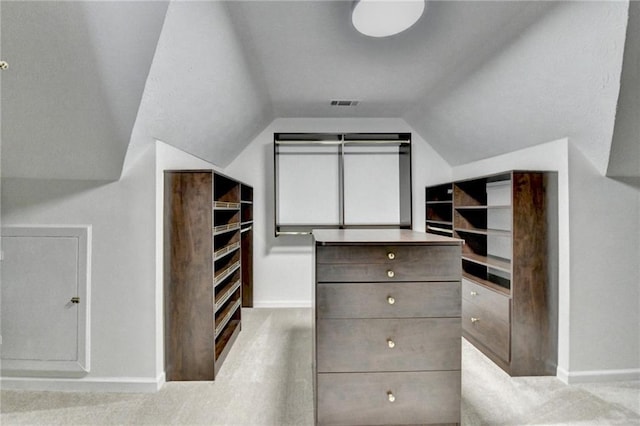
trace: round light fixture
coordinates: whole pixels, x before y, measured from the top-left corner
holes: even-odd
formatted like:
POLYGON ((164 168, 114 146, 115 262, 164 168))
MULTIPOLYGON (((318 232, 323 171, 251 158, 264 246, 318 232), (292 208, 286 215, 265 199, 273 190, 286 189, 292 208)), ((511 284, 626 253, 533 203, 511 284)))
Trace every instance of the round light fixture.
POLYGON ((373 37, 385 37, 399 33, 409 28, 418 21, 425 9, 425 0, 357 0, 354 4, 352 12, 352 20, 354 27, 361 33, 373 37))

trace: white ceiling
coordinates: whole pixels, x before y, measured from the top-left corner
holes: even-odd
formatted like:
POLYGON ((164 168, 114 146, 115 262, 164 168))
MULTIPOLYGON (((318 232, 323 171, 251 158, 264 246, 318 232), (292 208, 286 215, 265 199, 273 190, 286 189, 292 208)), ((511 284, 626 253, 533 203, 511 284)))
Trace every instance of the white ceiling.
POLYGON ((461 79, 497 53, 505 44, 554 7, 553 3, 537 2, 429 2, 424 16, 406 32, 388 38, 372 38, 357 33, 350 20, 351 1, 237 1, 227 3, 232 19, 243 44, 254 59, 254 66, 263 74, 277 117, 401 117, 412 109, 416 103, 451 85, 453 79, 461 79), (331 99, 352 99, 361 101, 356 108, 330 107, 331 99))
POLYGON ((351 1, 178 1, 170 3, 154 1, 2 2, 2 56, 11 63, 11 72, 2 72, 2 176, 95 179, 118 179, 125 154, 157 138, 224 168, 271 120, 280 117, 402 117, 453 166, 568 136, 604 174, 608 163, 620 83, 628 6, 627 2, 429 1, 426 15, 407 32, 384 39, 368 38, 356 32, 349 21, 351 1), (330 107, 330 99, 359 99, 358 107, 330 107))
POLYGON ((2 176, 36 178, 79 179, 115 179, 119 177, 150 66, 168 5, 168 1, 138 2, 98 2, 30 1, 12 2, 3 1, 1 7, 2 57, 11 67, 2 73, 2 176))

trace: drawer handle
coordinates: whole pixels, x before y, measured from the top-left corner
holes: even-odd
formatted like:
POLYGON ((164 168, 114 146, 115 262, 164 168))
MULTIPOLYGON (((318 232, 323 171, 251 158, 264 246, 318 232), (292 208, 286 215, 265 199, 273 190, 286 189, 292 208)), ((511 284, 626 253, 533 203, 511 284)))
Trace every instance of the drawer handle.
POLYGON ((388 401, 392 403, 395 401, 395 397, 394 394, 390 391, 387 392, 388 401))
POLYGON ((389 270, 387 271, 387 275, 389 278, 393 278, 395 275, 395 274, 393 270, 389 270))
POLYGON ((391 296, 388 296, 387 298, 388 304, 393 305, 395 304, 395 298, 391 296))
POLYGON ((471 291, 470 294, 472 296, 476 296, 479 294, 475 291, 471 291))
POLYGON ((389 339, 388 338, 387 343, 389 348, 394 348, 395 346, 395 342, 393 340, 389 339))
POLYGON ((480 320, 479 318, 471 317, 471 322, 474 323, 478 322, 480 320))
POLYGON ((395 258, 395 253, 391 252, 387 253, 387 256, 389 260, 394 260, 395 258))

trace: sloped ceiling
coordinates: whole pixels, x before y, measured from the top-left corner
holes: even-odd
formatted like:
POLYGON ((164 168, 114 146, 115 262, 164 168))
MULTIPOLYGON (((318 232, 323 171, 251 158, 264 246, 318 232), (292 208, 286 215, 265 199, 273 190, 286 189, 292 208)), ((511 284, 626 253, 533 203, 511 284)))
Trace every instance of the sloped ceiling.
POLYGON ((640 2, 632 2, 630 6, 620 91, 615 125, 607 172, 608 176, 626 179, 633 178, 636 184, 640 185, 640 2))
POLYGON ((166 1, 140 2, 21 2, 2 2, 2 55, 11 67, 2 73, 2 177, 9 177, 110 180, 119 178, 124 158, 149 69, 168 5, 166 1))
POLYGON ((619 90, 628 6, 627 2, 429 1, 426 14, 410 31, 384 39, 367 38, 356 32, 349 21, 351 1, 173 1, 167 10, 167 2, 3 2, 2 25, 3 57, 11 62, 11 72, 2 72, 2 176, 115 180, 121 173, 124 156, 157 138, 224 168, 274 117, 402 117, 453 166, 568 136, 604 174, 608 162, 619 90), (356 99, 361 103, 355 108, 329 107, 330 99, 356 99))
POLYGON ((422 99, 416 109, 406 115, 406 120, 453 166, 568 136, 594 164, 603 175, 606 169, 613 130, 620 77, 628 4, 621 2, 562 2, 554 5, 553 10, 514 38, 511 43, 458 83, 443 93, 422 99))
POLYGON ((253 72, 244 51, 239 42, 223 2, 212 1, 208 2, 172 2, 167 13, 164 27, 150 72, 131 141, 132 150, 158 139, 224 168, 250 141, 273 120, 270 101, 264 86, 253 72))

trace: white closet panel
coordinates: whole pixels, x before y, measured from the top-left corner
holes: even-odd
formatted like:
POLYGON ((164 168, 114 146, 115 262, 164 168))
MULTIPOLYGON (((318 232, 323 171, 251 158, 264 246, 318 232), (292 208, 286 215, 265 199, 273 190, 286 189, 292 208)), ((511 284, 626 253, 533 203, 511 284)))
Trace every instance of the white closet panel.
POLYGON ((1 311, 2 337, 1 355, 3 375, 41 373, 60 375, 83 373, 89 371, 89 295, 90 227, 6 227, 1 230, 4 255, 2 274, 1 311))

